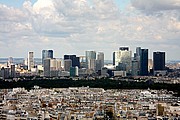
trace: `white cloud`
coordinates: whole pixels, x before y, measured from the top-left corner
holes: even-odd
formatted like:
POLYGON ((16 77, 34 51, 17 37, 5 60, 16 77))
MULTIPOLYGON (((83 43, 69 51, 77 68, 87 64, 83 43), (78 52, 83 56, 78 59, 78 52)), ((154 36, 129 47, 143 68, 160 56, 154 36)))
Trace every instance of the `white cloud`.
POLYGON ((151 13, 160 11, 169 10, 180 10, 180 0, 130 0, 132 1, 132 5, 136 8, 141 10, 147 13, 151 13))
MULTIPOLYGON (((13 49, 20 49, 16 51, 17 56, 23 56, 28 50, 34 50, 39 58, 42 49, 54 49, 57 57, 61 57, 67 53, 72 53, 80 55, 84 54, 84 51, 89 49, 104 51, 106 55, 106 59, 111 59, 112 51, 117 50, 119 46, 129 46, 134 50, 136 46, 140 46, 151 49, 153 51, 161 48, 169 53, 173 50, 180 50, 180 45, 179 41, 180 35, 180 23, 179 4, 179 0, 165 0, 164 2, 155 0, 132 0, 132 4, 129 4, 124 11, 120 11, 113 0, 38 0, 34 5, 28 0, 24 2, 22 9, 17 9, 12 7, 8 7, 4 5, 0 5, 0 27, 2 28, 0 31, 0 43, 6 46, 1 47, 0 51, 6 50, 13 51, 13 49), (177 46, 169 50, 167 46, 177 46)), ((178 56, 171 53, 170 58, 180 59, 178 56)), ((4 56, 13 56, 13 53, 8 55, 2 52, 0 53, 4 56)))

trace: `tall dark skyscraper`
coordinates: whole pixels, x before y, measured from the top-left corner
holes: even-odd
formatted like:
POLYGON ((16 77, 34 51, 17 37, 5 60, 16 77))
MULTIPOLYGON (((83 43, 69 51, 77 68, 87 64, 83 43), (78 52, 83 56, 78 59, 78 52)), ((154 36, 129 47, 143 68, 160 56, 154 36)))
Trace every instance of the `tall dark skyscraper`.
POLYGON ((141 49, 140 56, 140 75, 144 76, 148 75, 148 49, 141 49))
POLYGON ((136 49, 136 53, 134 55, 134 60, 138 62, 136 63, 137 65, 136 71, 132 71, 138 73, 138 75, 140 75, 144 76, 148 75, 148 49, 141 49, 141 47, 137 47, 136 49))
POLYGON ((159 70, 165 70, 165 52, 153 52, 153 67, 154 71, 159 70))
POLYGON ((76 67, 76 65, 79 69, 80 68, 80 64, 79 57, 76 57, 76 55, 64 55, 64 60, 66 60, 70 59, 72 62, 72 67, 76 67))
POLYGON ((49 58, 51 58, 52 60, 53 56, 53 50, 42 50, 42 66, 44 63, 44 59, 49 58))

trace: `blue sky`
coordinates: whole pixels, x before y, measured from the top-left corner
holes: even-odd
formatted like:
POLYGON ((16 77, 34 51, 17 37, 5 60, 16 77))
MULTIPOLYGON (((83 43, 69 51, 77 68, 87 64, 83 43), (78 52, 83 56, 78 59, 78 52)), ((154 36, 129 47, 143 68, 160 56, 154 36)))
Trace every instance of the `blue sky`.
POLYGON ((118 5, 120 9, 124 9, 126 6, 126 5, 130 3, 130 0, 115 0, 115 1, 117 5, 117 7, 118 5))
MULTIPOLYGON (((25 0, 0 0, 0 3, 10 6, 19 8, 22 7, 23 4, 25 0)), ((36 2, 38 0, 31 0, 32 3, 36 2)))
MULTIPOLYGON (((25 0, 0 0, 0 3, 10 6, 17 7, 19 8, 22 7, 22 3, 23 4, 25 0)), ((130 0, 115 0, 115 2, 117 5, 117 7, 118 5, 120 9, 124 9, 125 6, 126 8, 126 5, 130 3, 130 0)), ((33 4, 38 0, 31 0, 32 4, 33 4)))

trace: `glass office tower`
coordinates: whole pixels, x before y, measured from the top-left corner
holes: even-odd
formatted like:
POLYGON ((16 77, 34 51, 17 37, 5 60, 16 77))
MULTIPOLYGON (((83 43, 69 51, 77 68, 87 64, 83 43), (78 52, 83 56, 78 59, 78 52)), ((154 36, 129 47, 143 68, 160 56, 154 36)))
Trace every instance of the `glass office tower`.
POLYGON ((49 58, 51 58, 52 60, 53 56, 53 50, 42 50, 42 65, 44 65, 44 59, 49 58))

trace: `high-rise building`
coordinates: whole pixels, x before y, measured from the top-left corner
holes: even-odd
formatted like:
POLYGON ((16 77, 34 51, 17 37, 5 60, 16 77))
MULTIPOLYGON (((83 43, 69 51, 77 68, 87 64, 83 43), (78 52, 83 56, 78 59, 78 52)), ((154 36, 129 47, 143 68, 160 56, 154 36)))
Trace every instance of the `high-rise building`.
POLYGON ((115 65, 118 69, 119 70, 124 70, 124 68, 127 73, 131 73, 131 61, 132 57, 131 59, 132 52, 128 50, 130 49, 126 47, 121 47, 120 46, 119 51, 117 51, 113 52, 113 65, 115 65))
POLYGON ((57 70, 57 61, 54 57, 53 59, 50 59, 50 70, 52 71, 53 69, 53 71, 57 70))
POLYGON ((98 52, 97 56, 96 65, 96 71, 101 70, 101 68, 105 67, 104 66, 104 53, 102 52, 98 52))
POLYGON ((61 59, 57 59, 57 70, 62 70, 61 64, 62 66, 62 60, 61 59))
POLYGON ((119 50, 122 51, 129 51, 129 47, 120 47, 119 50))
POLYGON ((145 76, 149 75, 148 74, 148 49, 141 49, 140 56, 140 75, 145 76))
POLYGON ((96 67, 95 68, 96 62, 96 51, 87 51, 85 52, 86 56, 86 68, 88 69, 92 69, 92 67, 94 71, 96 67), (94 62, 95 60, 95 64, 94 62))
POLYGON ((10 76, 9 72, 10 74, 10 68, 6 68, 2 67, 0 71, 0 76, 4 79, 11 77, 10 76))
POLYGON ((53 58, 51 59, 52 58, 48 58, 44 59, 44 60, 43 64, 44 62, 43 67, 44 65, 43 69, 44 67, 44 76, 47 77, 57 77, 58 75, 58 73, 61 69, 61 60, 53 58))
POLYGON ((86 56, 80 56, 79 58, 80 64, 80 68, 86 68, 86 56))
POLYGON ((34 68, 34 52, 28 52, 28 70, 31 70, 31 68, 34 68))
POLYGON ((78 67, 77 66, 75 67, 70 67, 70 76, 73 77, 80 75, 78 73, 78 67))
POLYGON ((139 64, 137 60, 132 60, 132 74, 131 72, 132 76, 138 76, 139 74, 139 64))
POLYGON ((154 71, 159 70, 165 70, 165 52, 153 52, 153 69, 154 71))
POLYGON ((136 49, 136 53, 134 55, 134 60, 137 61, 139 71, 138 69, 139 72, 138 75, 147 76, 148 74, 148 49, 141 49, 141 47, 137 47, 136 49))
POLYGON ((102 67, 101 63, 102 65, 101 60, 96 60, 96 71, 102 70, 101 69, 102 67))
POLYGON ((51 58, 52 60, 53 56, 53 50, 42 50, 42 66, 44 63, 43 64, 44 59, 49 58, 51 58))
POLYGON ((70 59, 65 59, 64 62, 64 70, 66 71, 70 71, 70 67, 72 67, 72 60, 70 59))
POLYGON ((54 57, 52 60, 51 58, 50 65, 50 77, 57 77, 59 72, 59 70, 57 68, 57 61, 54 57))
POLYGON ((76 67, 76 65, 79 69, 80 68, 80 64, 79 57, 76 57, 76 55, 64 55, 64 60, 66 60, 70 59, 72 62, 72 67, 76 67))
POLYGON ((15 76, 16 78, 16 74, 15 65, 11 65, 10 70, 10 76, 14 78, 15 76))
POLYGON ((96 70, 96 60, 95 59, 92 59, 88 60, 88 69, 90 69, 94 71, 96 70))
POLYGON ((136 57, 141 55, 141 47, 136 47, 136 57))
POLYGON ((46 60, 45 58, 43 62, 44 64, 43 63, 44 68, 44 76, 46 77, 50 77, 50 69, 51 59, 50 58, 46 58, 46 60))

